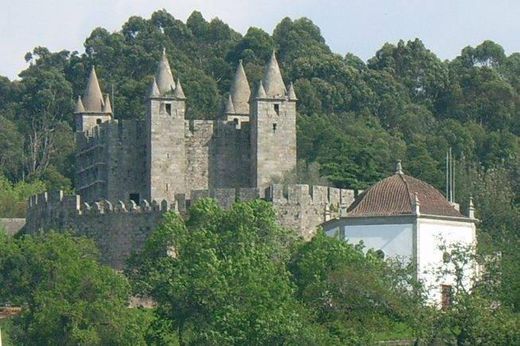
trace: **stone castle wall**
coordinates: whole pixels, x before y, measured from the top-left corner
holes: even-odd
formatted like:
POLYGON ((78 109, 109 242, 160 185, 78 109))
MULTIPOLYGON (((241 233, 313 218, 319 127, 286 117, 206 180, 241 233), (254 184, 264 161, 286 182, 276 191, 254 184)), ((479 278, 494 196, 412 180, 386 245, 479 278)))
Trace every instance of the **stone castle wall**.
POLYGON ((76 134, 76 143, 77 143, 75 184, 79 193, 88 201, 100 199, 123 200, 128 199, 128 193, 139 193, 142 197, 146 191, 145 171, 144 160, 146 156, 145 145, 145 135, 143 131, 144 124, 143 120, 114 120, 97 125, 90 130, 76 134))
POLYGON ((213 141, 214 121, 210 120, 196 120, 194 121, 185 121, 185 132, 186 158, 187 162, 186 171, 186 185, 189 190, 209 189, 209 180, 210 154, 213 141))
POLYGON ((224 188, 197 190, 191 192, 191 198, 187 200, 184 194, 176 194, 175 199, 172 203, 165 201, 142 201, 139 206, 132 202, 110 202, 106 200, 90 204, 82 202, 80 195, 65 196, 62 191, 44 193, 30 198, 24 231, 28 234, 52 229, 59 230, 70 230, 93 239, 100 249, 103 262, 119 269, 123 268, 126 260, 131 253, 140 250, 148 236, 158 224, 166 211, 173 210, 185 215, 189 206, 204 197, 212 197, 224 208, 230 208, 235 201, 245 201, 260 198, 272 202, 282 226, 292 229, 306 239, 311 238, 320 224, 340 215, 354 200, 354 191, 319 186, 297 185, 273 185, 265 190, 254 188, 224 188))
MULTIPOLYGON (((102 199, 115 200, 128 200, 130 193, 138 194, 143 199, 149 194, 147 180, 147 140, 144 120, 113 120, 98 125, 87 131, 77 134, 76 175, 76 186, 85 201, 93 201, 102 199)), ((225 187, 250 187, 250 147, 249 126, 247 122, 239 126, 234 123, 220 120, 185 121, 184 131, 186 171, 172 176, 182 174, 187 188, 184 192, 189 196, 191 190, 198 190, 225 187)), ((160 170, 153 176, 164 185, 166 172, 159 174, 160 170)), ((165 147, 175 145, 167 141, 161 145, 165 147)), ((174 159, 165 154, 166 160, 174 159)), ((154 146, 154 152, 159 153, 158 149, 154 146)), ((179 190, 172 190, 172 196, 179 190)))

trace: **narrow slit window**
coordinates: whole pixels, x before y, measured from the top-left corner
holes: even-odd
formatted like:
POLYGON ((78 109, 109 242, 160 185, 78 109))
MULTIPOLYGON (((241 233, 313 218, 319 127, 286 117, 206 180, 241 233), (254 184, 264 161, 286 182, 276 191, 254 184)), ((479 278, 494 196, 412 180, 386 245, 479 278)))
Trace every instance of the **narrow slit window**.
POLYGON ((273 132, 276 132, 277 126, 276 122, 275 124, 274 122, 272 126, 273 132))
POLYGON ((172 109, 171 104, 167 103, 165 106, 166 111, 168 115, 171 115, 172 109))
POLYGON ((278 104, 274 104, 274 110, 277 115, 279 115, 280 109, 280 105, 278 104))

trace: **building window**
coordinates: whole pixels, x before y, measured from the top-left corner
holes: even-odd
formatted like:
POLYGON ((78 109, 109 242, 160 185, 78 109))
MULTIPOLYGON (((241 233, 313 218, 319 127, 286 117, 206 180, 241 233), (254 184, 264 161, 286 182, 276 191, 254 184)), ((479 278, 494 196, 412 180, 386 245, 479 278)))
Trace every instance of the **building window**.
POLYGON ((140 202, 140 197, 139 193, 131 193, 129 194, 129 198, 132 202, 133 201, 137 204, 141 203, 140 202))
POLYGON ((273 123, 272 128, 273 128, 273 132, 276 132, 277 126, 277 124, 275 123, 273 123))
POLYGON ((165 186, 167 192, 168 190, 169 192, 169 186, 168 182, 165 186))
POLYGON ((171 115, 172 109, 171 104, 167 103, 166 105, 165 103, 165 108, 168 115, 171 115))
POLYGON ((442 309, 446 309, 451 305, 452 301, 452 286, 450 285, 441 285, 441 305, 442 309))
POLYGON ((277 115, 279 115, 280 109, 279 104, 274 104, 274 110, 277 115))
POLYGON ((101 124, 102 120, 99 118, 97 119, 96 120, 96 124, 101 124))

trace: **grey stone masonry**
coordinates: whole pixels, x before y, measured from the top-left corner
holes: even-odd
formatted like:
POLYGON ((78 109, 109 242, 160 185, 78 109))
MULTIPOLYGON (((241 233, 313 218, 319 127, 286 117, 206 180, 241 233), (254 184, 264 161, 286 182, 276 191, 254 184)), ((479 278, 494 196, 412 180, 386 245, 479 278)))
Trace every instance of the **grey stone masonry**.
POLYGON ((70 229, 93 238, 98 243, 105 261, 119 269, 131 251, 139 250, 149 233, 156 227, 165 211, 172 209, 185 215, 189 206, 204 197, 213 197, 225 208, 230 208, 235 202, 261 198, 272 202, 281 224, 294 230, 307 239, 313 235, 318 225, 341 213, 353 199, 353 191, 314 186, 301 185, 273 186, 296 168, 296 107, 297 97, 292 83, 286 87, 274 51, 265 68, 264 76, 252 98, 249 82, 240 62, 237 67, 224 112, 207 116, 212 120, 189 120, 185 118, 187 98, 198 95, 185 95, 181 83, 172 73, 166 52, 162 56, 146 97, 146 112, 142 119, 126 120, 114 113, 108 95, 103 96, 95 69, 92 68, 84 95, 78 97, 74 113, 76 118, 76 135, 75 196, 65 196, 60 192, 51 192, 32 197, 30 201, 25 231, 30 233, 47 229, 70 229))
POLYGON ((296 97, 292 84, 286 89, 274 52, 267 65, 262 83, 268 93, 262 88, 255 98, 250 100, 250 87, 242 65, 238 64, 228 99, 227 113, 211 117, 218 120, 185 120, 186 98, 179 80, 175 83, 166 53, 163 52, 156 74, 150 86, 146 100, 147 110, 143 120, 123 120, 114 118, 108 95, 104 99, 94 68, 92 68, 85 94, 79 97, 75 110, 76 120, 76 162, 75 189, 86 202, 93 202, 104 199, 113 200, 134 200, 137 204, 142 200, 173 200, 175 194, 184 193, 189 199, 191 190, 222 188, 265 188, 274 182, 279 181, 296 167, 296 97))
POLYGON ((320 225, 332 218, 339 216, 340 205, 350 205, 353 201, 354 191, 320 186, 296 185, 273 185, 264 190, 257 188, 221 188, 191 191, 191 199, 186 199, 186 194, 176 194, 171 201, 163 200, 148 201, 144 199, 138 204, 131 200, 124 201, 120 200, 114 201, 102 200, 90 203, 85 202, 80 195, 67 196, 61 191, 54 191, 33 196, 29 200, 26 222, 23 231, 28 234, 49 230, 70 230, 93 239, 100 249, 103 262, 119 269, 123 268, 126 260, 131 253, 139 251, 149 235, 159 224, 165 211, 173 211, 187 216, 187 208, 202 198, 214 198, 222 208, 230 208, 237 201, 247 201, 261 198, 272 203, 281 225, 295 231, 305 239, 310 239, 315 233, 320 225))

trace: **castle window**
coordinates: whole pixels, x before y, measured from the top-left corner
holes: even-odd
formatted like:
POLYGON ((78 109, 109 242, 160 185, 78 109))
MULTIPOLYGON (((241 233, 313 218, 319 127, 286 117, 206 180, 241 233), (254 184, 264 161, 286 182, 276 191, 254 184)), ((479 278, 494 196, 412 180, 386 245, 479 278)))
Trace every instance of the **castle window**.
POLYGON ((132 202, 133 201, 137 204, 141 203, 140 202, 140 197, 139 193, 131 193, 129 194, 129 198, 132 202))
POLYGON ((172 109, 171 104, 167 103, 165 106, 166 111, 168 115, 172 115, 171 114, 172 109))
POLYGON ((169 186, 168 182, 165 186, 167 192, 168 190, 169 192, 169 186))
POLYGON ((99 117, 96 121, 96 124, 101 124, 102 121, 99 117))
POLYGON ((274 122, 272 126, 273 128, 273 132, 276 132, 277 126, 276 122, 275 124, 274 122))
POLYGON ((277 115, 279 115, 280 109, 280 105, 278 104, 274 104, 274 110, 277 115))

